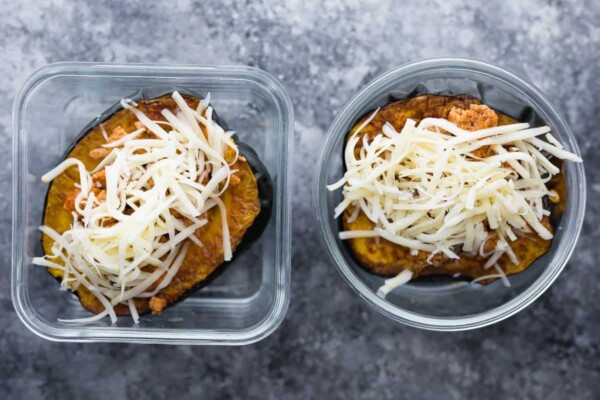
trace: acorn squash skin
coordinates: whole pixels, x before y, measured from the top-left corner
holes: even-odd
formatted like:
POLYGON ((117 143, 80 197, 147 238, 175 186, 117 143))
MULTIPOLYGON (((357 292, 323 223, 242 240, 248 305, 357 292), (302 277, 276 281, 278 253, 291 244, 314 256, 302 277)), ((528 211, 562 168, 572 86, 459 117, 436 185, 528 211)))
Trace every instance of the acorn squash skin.
MULTIPOLYGON (((248 247, 250 243, 259 238, 269 221, 272 205, 272 183, 268 172, 254 151, 246 144, 238 143, 240 154, 246 159, 239 159, 231 168, 239 170, 236 175, 241 179, 237 186, 230 186, 221 197, 227 210, 227 218, 234 257, 248 247)), ((209 222, 196 232, 196 236, 203 242, 202 248, 192 244, 180 269, 169 285, 160 291, 156 296, 166 301, 168 306, 180 301, 193 292, 207 285, 223 272, 229 263, 224 261, 221 231, 221 218, 217 208, 212 208, 205 215, 209 222)), ((119 125, 129 132, 134 130, 137 119, 131 112, 123 109, 120 104, 116 104, 85 127, 67 151, 63 158, 75 157, 82 161, 89 170, 94 168, 101 160, 90 158, 89 151, 106 143, 99 124, 109 133, 119 125)), ((71 214, 63 208, 64 198, 73 188, 74 183, 78 181, 78 174, 75 168, 70 168, 50 183, 44 208, 43 223, 61 233, 68 229, 72 220, 71 214)), ((149 98, 150 91, 141 91, 130 98, 138 102, 138 108, 153 120, 165 120, 160 112, 166 108, 174 112, 178 107, 169 94, 153 98, 149 98)), ((75 292, 84 308, 94 313, 104 312, 104 307, 88 289, 80 285, 75 292)), ((150 312, 149 299, 133 299, 139 314, 150 312)), ((197 108, 199 97, 183 90, 179 90, 188 104, 193 108, 197 108)), ((53 241, 47 235, 42 234, 42 247, 45 254, 49 254, 53 241)), ((117 315, 130 315, 128 306, 120 304, 114 307, 117 315)), ((62 270, 48 268, 48 272, 58 280, 62 280, 62 270)), ((213 117, 226 130, 225 124, 214 112, 213 117)))
MULTIPOLYGON (((413 271, 413 278, 426 275, 454 275, 458 273, 463 277, 476 278, 495 273, 495 270, 483 269, 486 259, 478 255, 472 256, 460 252, 461 260, 445 259, 440 255, 430 263, 426 262, 429 254, 421 251, 413 256, 408 248, 389 242, 382 238, 357 238, 346 240, 347 248, 358 263, 371 272, 383 276, 394 276, 406 269, 413 271)), ((378 133, 385 122, 390 122, 398 132, 402 129, 407 119, 411 118, 417 122, 427 117, 446 118, 453 107, 468 109, 471 104, 481 104, 479 99, 466 95, 449 96, 433 95, 421 95, 416 97, 395 101, 382 107, 370 123, 363 128, 359 135, 371 138, 378 133)), ((518 259, 518 264, 512 263, 505 254, 498 263, 507 275, 522 272, 538 258, 547 252, 552 240, 544 240, 532 232, 510 244, 518 259)), ((375 226, 361 210, 354 221, 349 222, 354 209, 352 206, 346 209, 341 218, 341 230, 372 230, 375 226)), ((518 121, 498 112, 498 125, 512 124, 518 121)), ((371 111, 359 119, 347 136, 347 140, 372 113, 371 111)), ((548 229, 553 230, 550 218, 546 217, 541 221, 548 229)), ((566 201, 566 192, 561 190, 561 205, 566 201)), ((485 284, 492 282, 493 278, 479 282, 485 284)), ((560 204, 553 208, 558 209, 560 204)))

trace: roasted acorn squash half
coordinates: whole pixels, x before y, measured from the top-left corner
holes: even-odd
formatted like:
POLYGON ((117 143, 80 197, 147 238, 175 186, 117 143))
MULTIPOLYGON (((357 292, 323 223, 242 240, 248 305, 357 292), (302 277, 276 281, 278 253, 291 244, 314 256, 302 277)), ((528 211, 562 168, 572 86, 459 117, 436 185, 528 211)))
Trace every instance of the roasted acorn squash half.
MULTIPOLYGON (((349 250, 359 264, 374 273, 384 276, 394 276, 406 269, 412 271, 414 278, 425 275, 452 275, 459 274, 463 277, 476 278, 489 275, 490 271, 483 268, 487 258, 476 255, 468 255, 461 251, 459 260, 448 259, 439 254, 427 263, 428 253, 421 251, 413 256, 408 248, 389 242, 382 238, 356 238, 348 240, 349 250)), ((407 119, 412 119, 418 122, 426 117, 447 118, 452 108, 468 109, 471 104, 481 104, 479 99, 466 95, 447 96, 435 95, 421 95, 411 98, 395 101, 381 108, 372 121, 363 128, 358 136, 374 135, 381 131, 383 123, 390 122, 398 132, 402 129, 407 119)), ((507 276, 524 270, 549 249, 552 240, 542 240, 535 232, 520 238, 510 244, 520 263, 514 265, 505 254, 498 262, 507 276)), ((371 230, 376 226, 361 210, 356 219, 350 222, 354 210, 352 206, 346 209, 342 216, 341 224, 343 230, 371 230)), ((556 207, 550 207, 554 214, 560 213, 560 208, 566 199, 566 194, 563 180, 564 174, 560 174, 558 181, 550 182, 549 186, 559 192, 561 201, 556 207)), ((513 118, 498 112, 498 125, 505 125, 518 122, 513 118)), ((372 113, 370 112, 359 119, 346 138, 349 139, 352 135, 372 113)), ((551 218, 545 217, 541 222, 552 232, 551 218)), ((488 240, 486 246, 495 247, 495 240, 488 240)), ((480 281, 485 284, 494 280, 493 279, 480 281)))
MULTIPOLYGON (((232 250, 236 250, 233 257, 259 237, 266 226, 270 217, 272 200, 272 187, 268 172, 255 153, 249 146, 242 143, 237 143, 241 157, 231 168, 238 170, 239 183, 229 186, 221 197, 226 207, 232 250)), ((159 307, 151 307, 151 299, 145 298, 134 299, 138 313, 142 314, 151 311, 160 313, 163 308, 180 300, 193 291, 207 285, 225 267, 222 240, 221 216, 216 207, 204 214, 209 223, 196 231, 195 236, 203 243, 203 247, 190 246, 183 263, 173 280, 154 297, 159 307)), ((116 104, 88 125, 67 152, 64 158, 76 158, 82 161, 88 170, 93 169, 101 160, 90 157, 90 151, 99 147, 106 142, 102 129, 109 133, 120 126, 128 132, 135 130, 136 117, 129 111, 116 104)), ((65 197, 72 191, 79 178, 75 168, 71 168, 52 181, 48 190, 43 219, 43 224, 61 233, 69 229, 72 219, 71 213, 64 208, 65 197)), ((166 108, 175 113, 177 106, 169 94, 150 99, 147 92, 142 91, 130 98, 138 102, 138 109, 154 120, 165 120, 160 111, 166 108)), ((80 285, 75 292, 84 308, 94 313, 99 313, 105 310, 97 298, 86 288, 80 285)), ((196 108, 200 100, 199 96, 189 95, 185 91, 179 90, 190 107, 196 108)), ((53 241, 49 236, 42 234, 42 246, 45 253, 49 254, 53 241)), ((128 306, 120 304, 114 307, 117 315, 130 315, 128 306)), ((48 267, 48 272, 54 277, 61 281, 63 274, 61 270, 48 267)), ((225 124, 215 114, 214 119, 226 130, 225 124)))

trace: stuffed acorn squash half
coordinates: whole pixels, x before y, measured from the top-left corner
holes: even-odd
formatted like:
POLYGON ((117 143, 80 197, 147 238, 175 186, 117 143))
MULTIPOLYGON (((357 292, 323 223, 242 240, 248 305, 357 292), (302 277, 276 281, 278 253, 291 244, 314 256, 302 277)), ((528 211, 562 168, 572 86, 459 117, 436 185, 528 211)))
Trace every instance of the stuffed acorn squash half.
POLYGON ((236 138, 217 117, 208 100, 176 92, 146 100, 143 92, 134 98, 124 100, 86 127, 61 164, 42 178, 50 183, 47 195, 42 230, 42 244, 45 256, 35 259, 34 263, 48 267, 49 273, 60 281, 63 287, 76 293, 83 307, 97 315, 93 320, 106 316, 131 315, 137 320, 139 314, 150 312, 158 314, 191 292, 209 283, 243 246, 258 238, 268 221, 271 207, 271 183, 267 170, 249 146, 236 142, 236 138))
POLYGON ((447 96, 427 94, 391 102, 361 117, 347 135, 343 152, 345 171, 343 178, 329 186, 329 190, 342 189, 343 198, 334 212, 341 225, 340 239, 345 240, 351 253, 359 264, 376 274, 389 277, 378 293, 383 296, 396 287, 424 275, 447 275, 486 284, 500 278, 508 285, 507 276, 523 271, 550 249, 554 229, 553 224, 562 215, 567 195, 564 175, 562 171, 563 161, 581 162, 580 158, 564 150, 547 126, 534 127, 487 107, 478 99, 467 95, 447 96))

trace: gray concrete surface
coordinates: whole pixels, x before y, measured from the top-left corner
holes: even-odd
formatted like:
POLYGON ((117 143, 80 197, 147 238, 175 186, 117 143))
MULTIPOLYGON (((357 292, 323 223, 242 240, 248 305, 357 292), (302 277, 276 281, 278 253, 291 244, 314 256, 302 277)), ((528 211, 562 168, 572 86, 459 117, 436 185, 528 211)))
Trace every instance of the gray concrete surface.
POLYGON ((600 123, 600 2, 579 0, 461 2, 457 0, 349 2, 306 0, 272 2, 166 1, 0 1, 0 249, 2 273, 0 280, 0 399, 80 398, 215 399, 240 398, 278 399, 351 398, 464 399, 468 398, 589 399, 600 398, 600 267, 600 206, 597 201, 600 190, 600 138, 598 130, 600 123), (279 330, 258 344, 240 348, 146 346, 110 344, 56 344, 35 337, 19 322, 11 304, 9 288, 10 251, 11 111, 14 95, 27 76, 46 63, 71 60, 85 61, 253 65, 269 71, 283 82, 293 99, 295 110, 293 293, 291 307, 279 330), (476 57, 506 66, 542 89, 566 117, 577 137, 585 158, 589 188, 587 216, 581 239, 567 268, 555 284, 535 304, 509 320, 481 330, 454 334, 426 332, 395 324, 367 308, 329 267, 317 239, 309 198, 316 151, 335 114, 356 90, 384 71, 411 60, 444 55, 476 57))

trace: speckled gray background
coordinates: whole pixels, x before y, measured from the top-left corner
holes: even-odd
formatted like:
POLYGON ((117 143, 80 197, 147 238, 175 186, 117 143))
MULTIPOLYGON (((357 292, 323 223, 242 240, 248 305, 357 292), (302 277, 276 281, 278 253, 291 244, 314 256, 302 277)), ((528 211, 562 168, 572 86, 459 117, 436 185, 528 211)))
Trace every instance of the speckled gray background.
POLYGON ((3 275, 0 281, 0 399, 74 398, 99 399, 123 398, 261 398, 369 398, 455 399, 466 398, 596 399, 600 397, 600 266, 600 206, 597 201, 600 185, 599 133, 600 117, 600 2, 578 0, 461 2, 457 0, 419 1, 322 2, 317 0, 267 2, 167 1, 152 6, 150 1, 52 1, 0 1, 0 248, 3 275), (287 317, 277 332, 258 344, 239 348, 147 346, 108 344, 55 344, 36 337, 23 326, 14 313, 9 294, 10 224, 10 148, 12 102, 18 88, 33 71, 49 62, 72 60, 86 61, 254 65, 280 78, 292 97, 296 113, 294 175, 294 232, 292 301, 287 317), (454 334, 426 332, 398 325, 371 311, 351 292, 327 263, 318 241, 309 200, 312 170, 320 140, 339 109, 354 92, 382 72, 408 61, 443 55, 478 57, 506 66, 541 88, 564 114, 577 136, 585 158, 588 177, 588 213, 580 242, 566 270, 551 289, 531 307, 505 322, 480 330, 454 334))

